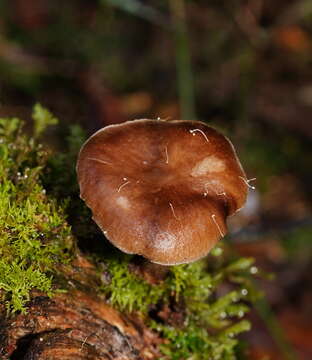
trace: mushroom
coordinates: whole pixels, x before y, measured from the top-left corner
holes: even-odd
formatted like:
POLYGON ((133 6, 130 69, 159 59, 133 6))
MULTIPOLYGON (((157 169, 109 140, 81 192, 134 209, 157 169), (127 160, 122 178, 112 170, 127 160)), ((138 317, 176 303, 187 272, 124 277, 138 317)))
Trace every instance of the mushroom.
POLYGON ((142 119, 109 126, 101 129, 88 139, 80 151, 77 168, 81 197, 92 211, 94 220, 107 238, 119 249, 130 254, 140 254, 152 262, 164 265, 173 265, 192 262, 205 256, 218 240, 227 233, 226 218, 240 209, 246 201, 248 186, 247 179, 231 142, 216 130, 201 122, 177 120, 173 121, 142 119))

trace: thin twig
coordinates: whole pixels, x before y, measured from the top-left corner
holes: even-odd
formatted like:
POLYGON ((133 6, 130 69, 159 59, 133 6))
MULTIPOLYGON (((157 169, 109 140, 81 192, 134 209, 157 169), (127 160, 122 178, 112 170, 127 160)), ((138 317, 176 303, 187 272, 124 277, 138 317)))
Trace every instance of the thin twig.
POLYGON ((169 162, 169 159, 167 145, 165 148, 166 160, 166 164, 170 163, 169 162))
POLYGON ((86 158, 89 160, 93 161, 98 162, 105 165, 111 165, 111 163, 107 162, 106 161, 95 158, 86 158))
POLYGON ((210 142, 208 138, 204 132, 200 129, 193 129, 188 131, 194 136, 196 135, 195 132, 200 132, 208 143, 210 142))
MULTIPOLYGON (((120 185, 117 191, 119 193, 123 187, 129 184, 130 182, 131 181, 126 181, 126 182, 120 185)), ((122 179, 125 180, 127 180, 127 178, 122 179)))
POLYGON ((225 235, 222 231, 218 223, 215 218, 217 216, 214 214, 212 214, 211 217, 213 221, 218 229, 219 232, 221 236, 222 237, 226 236, 225 235))
POLYGON ((109 3, 114 6, 119 8, 124 11, 140 18, 167 29, 170 28, 170 21, 166 17, 166 16, 156 9, 151 6, 144 4, 140 1, 136 0, 105 0, 109 3))
POLYGON ((179 220, 175 213, 174 208, 171 202, 169 202, 169 205, 173 214, 174 217, 178 220, 179 220))

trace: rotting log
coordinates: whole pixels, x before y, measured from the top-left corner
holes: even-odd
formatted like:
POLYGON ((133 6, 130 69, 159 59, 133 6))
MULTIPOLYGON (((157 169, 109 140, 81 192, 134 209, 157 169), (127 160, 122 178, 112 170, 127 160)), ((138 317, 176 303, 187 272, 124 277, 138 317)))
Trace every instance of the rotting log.
MULTIPOLYGON (((1 309, 0 348, 0 355, 2 360, 11 359, 15 360, 20 359, 26 360, 45 359, 118 359, 122 360, 157 359, 161 356, 156 347, 161 341, 156 334, 146 327, 139 317, 132 313, 131 317, 119 312, 113 308, 93 292, 91 287, 87 290, 86 284, 89 276, 91 285, 94 281, 90 264, 87 260, 80 257, 79 264, 84 266, 84 272, 82 267, 75 266, 75 272, 71 271, 72 283, 78 284, 78 274, 85 274, 81 278, 81 290, 74 290, 59 294, 50 298, 39 292, 32 292, 32 299, 28 305, 27 314, 19 314, 8 317, 3 305, 1 309), (87 266, 89 272, 85 271, 87 266)), ((71 282, 66 273, 67 281, 71 282)))

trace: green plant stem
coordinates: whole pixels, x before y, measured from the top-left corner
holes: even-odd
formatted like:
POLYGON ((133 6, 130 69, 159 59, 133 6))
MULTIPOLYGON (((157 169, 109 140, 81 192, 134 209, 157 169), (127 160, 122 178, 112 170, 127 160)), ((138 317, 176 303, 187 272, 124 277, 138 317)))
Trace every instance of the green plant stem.
MULTIPOLYGON (((266 297, 262 297, 252 302, 254 307, 262 319, 266 326, 268 331, 272 338, 275 342, 279 350, 283 355, 286 360, 298 360, 298 357, 291 343, 287 339, 281 326, 276 316, 272 310, 270 305, 266 297)), ((228 241, 227 243, 230 249, 232 254, 239 256, 239 254, 232 243, 228 241)), ((257 288, 257 284, 251 275, 248 276, 254 288, 257 288)))
POLYGON ((193 78, 189 43, 186 20, 185 4, 183 0, 169 0, 169 1, 174 29, 174 34, 176 50, 176 59, 177 77, 178 89, 181 111, 181 117, 184 119, 196 119, 195 108, 195 102, 193 78))
POLYGON ((255 307, 257 311, 263 320, 267 327, 271 335, 283 356, 285 360, 298 360, 298 357, 293 348, 286 338, 283 330, 278 320, 272 310, 268 302, 264 297, 255 302, 255 307))

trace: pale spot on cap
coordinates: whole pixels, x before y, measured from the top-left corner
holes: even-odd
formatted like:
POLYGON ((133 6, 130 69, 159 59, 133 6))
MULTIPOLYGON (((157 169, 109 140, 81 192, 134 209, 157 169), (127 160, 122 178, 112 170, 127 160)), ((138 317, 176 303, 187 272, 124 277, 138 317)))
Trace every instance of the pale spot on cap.
POLYGON ((130 203, 127 197, 123 196, 118 196, 120 197, 117 197, 116 201, 117 205, 126 210, 128 210, 130 207, 130 203))
POLYGON ((206 157, 195 165, 192 170, 191 172, 191 176, 196 177, 202 176, 208 174, 206 173, 215 172, 219 172, 224 171, 226 166, 225 165, 224 161, 217 157, 213 155, 206 157))
POLYGON ((167 232, 163 232, 156 235, 155 241, 154 244, 153 244, 156 249, 165 251, 166 250, 170 249, 176 246, 176 237, 173 235, 167 232))

